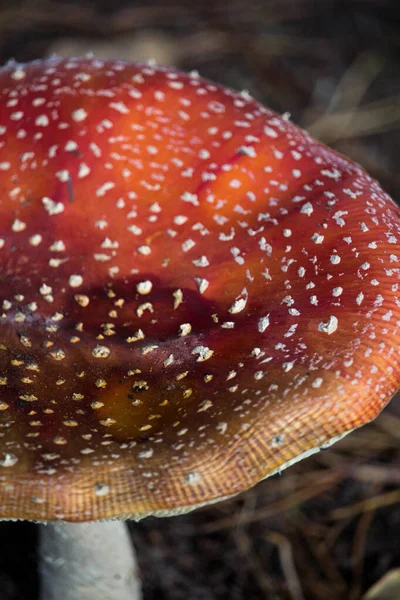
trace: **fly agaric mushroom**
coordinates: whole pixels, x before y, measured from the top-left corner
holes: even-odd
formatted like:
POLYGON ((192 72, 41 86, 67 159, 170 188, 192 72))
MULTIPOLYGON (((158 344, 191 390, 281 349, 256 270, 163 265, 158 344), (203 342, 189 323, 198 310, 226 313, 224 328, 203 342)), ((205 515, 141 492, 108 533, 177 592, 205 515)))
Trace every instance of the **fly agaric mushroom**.
MULTIPOLYGON (((377 416, 399 385, 399 209, 362 168, 331 150, 250 97, 172 69, 101 60, 53 58, 24 65, 11 64, 0 70, 0 294, 0 395, 0 518, 60 522, 42 528, 44 563, 43 599, 78 598, 100 598, 115 573, 96 552, 103 543, 110 558, 122 540, 112 533, 122 522, 79 525, 70 523, 172 515, 237 494, 266 477, 321 449, 377 416), (88 553, 99 566, 91 580, 87 567, 88 553), (68 575, 69 562, 74 562, 74 575, 68 575)), ((112 597, 130 598, 129 584, 112 597)))

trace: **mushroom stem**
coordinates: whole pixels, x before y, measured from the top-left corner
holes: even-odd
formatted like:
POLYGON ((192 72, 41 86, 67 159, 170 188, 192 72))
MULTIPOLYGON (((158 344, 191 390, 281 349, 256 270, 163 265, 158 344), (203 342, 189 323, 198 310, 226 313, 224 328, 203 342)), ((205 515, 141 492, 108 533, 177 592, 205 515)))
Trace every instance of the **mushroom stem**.
POLYGON ((140 600, 141 592, 135 555, 126 524, 123 520, 75 524, 63 522, 50 522, 40 528, 41 590, 40 600, 140 600))

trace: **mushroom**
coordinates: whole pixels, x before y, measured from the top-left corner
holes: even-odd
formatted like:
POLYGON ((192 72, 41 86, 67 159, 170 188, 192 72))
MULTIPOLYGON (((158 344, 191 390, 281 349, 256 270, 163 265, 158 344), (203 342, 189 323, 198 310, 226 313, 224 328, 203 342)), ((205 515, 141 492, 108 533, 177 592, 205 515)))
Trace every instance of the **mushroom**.
POLYGON ((322 145, 289 121, 254 101, 246 92, 238 93, 174 69, 87 58, 53 59, 21 65, 13 62, 0 70, 0 307, 0 518, 49 522, 41 528, 43 600, 70 599, 106 598, 110 585, 115 599, 124 600, 141 594, 133 577, 134 560, 122 519, 140 519, 148 515, 175 515, 234 495, 337 440, 376 417, 399 386, 399 210, 377 183, 359 166, 322 145))

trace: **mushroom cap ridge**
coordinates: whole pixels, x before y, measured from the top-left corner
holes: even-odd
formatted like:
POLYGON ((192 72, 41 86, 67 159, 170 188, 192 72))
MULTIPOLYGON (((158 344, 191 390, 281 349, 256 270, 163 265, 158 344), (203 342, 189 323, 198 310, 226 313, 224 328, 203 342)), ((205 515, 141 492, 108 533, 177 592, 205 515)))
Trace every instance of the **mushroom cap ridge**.
POLYGON ((12 64, 0 69, 0 518, 83 521, 120 517, 173 514, 238 493, 376 417, 399 386, 399 209, 365 170, 311 138, 308 134, 246 95, 171 69, 113 61, 56 58, 22 65, 12 64))

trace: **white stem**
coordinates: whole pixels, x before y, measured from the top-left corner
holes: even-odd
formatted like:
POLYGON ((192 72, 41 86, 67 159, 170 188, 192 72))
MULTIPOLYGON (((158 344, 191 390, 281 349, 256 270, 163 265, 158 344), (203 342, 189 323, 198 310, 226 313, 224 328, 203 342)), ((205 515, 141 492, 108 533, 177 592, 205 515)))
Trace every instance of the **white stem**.
POLYGON ((134 551, 126 525, 123 521, 110 521, 76 524, 60 522, 51 522, 40 527, 41 582, 41 600, 141 600, 141 591, 134 551))

